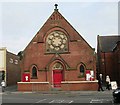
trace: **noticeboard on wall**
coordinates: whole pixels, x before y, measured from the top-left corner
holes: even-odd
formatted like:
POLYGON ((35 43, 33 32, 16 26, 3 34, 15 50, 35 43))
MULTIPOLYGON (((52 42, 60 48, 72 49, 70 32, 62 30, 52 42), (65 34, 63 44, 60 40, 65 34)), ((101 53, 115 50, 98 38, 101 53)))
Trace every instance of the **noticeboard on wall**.
POLYGON ((22 76, 22 82, 30 82, 30 74, 23 73, 22 76))

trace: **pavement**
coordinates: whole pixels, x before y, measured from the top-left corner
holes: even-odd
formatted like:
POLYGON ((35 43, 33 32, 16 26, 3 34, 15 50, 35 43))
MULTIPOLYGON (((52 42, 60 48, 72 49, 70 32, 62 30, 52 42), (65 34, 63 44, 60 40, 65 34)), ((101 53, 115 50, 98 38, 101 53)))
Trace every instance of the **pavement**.
POLYGON ((9 91, 13 92, 17 91, 17 85, 12 85, 14 86, 7 86, 5 89, 5 91, 9 91))
MULTIPOLYGON (((103 91, 98 91, 100 92, 96 91, 60 91, 56 90, 50 91, 36 91, 38 92, 34 91, 26 92, 21 92, 17 90, 17 85, 12 85, 14 86, 9 86, 5 88, 5 92, 3 93, 35 93, 48 94, 62 94, 62 93, 66 94, 64 93, 69 94, 83 94, 81 93, 85 94, 84 93, 90 94, 88 93, 99 93, 108 94, 112 94, 113 90, 109 90, 111 91, 105 89, 105 87, 102 88, 106 91, 101 92, 103 91)), ((2 94, 1 88, 0 86, 0 91, 2 94)))
POLYGON ((5 88, 5 92, 1 92, 2 96, 0 97, 4 97, 2 99, 3 103, 22 103, 20 102, 25 103, 35 103, 33 104, 38 103, 113 103, 113 101, 112 94, 113 90, 105 90, 105 87, 104 90, 106 91, 99 91, 101 92, 97 91, 60 91, 56 90, 48 91, 40 91, 34 92, 36 91, 28 92, 21 92, 17 91, 17 87, 15 84, 14 86, 10 86, 5 88))

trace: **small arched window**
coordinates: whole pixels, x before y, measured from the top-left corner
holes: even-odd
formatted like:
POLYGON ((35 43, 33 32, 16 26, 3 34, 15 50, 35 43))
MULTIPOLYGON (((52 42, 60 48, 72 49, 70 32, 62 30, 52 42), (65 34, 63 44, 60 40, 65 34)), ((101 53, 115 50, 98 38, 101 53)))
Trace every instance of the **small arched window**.
POLYGON ((32 77, 37 77, 37 70, 35 66, 32 68, 32 77))
POLYGON ((80 74, 83 75, 84 75, 85 71, 85 69, 83 65, 81 65, 80 68, 80 74))

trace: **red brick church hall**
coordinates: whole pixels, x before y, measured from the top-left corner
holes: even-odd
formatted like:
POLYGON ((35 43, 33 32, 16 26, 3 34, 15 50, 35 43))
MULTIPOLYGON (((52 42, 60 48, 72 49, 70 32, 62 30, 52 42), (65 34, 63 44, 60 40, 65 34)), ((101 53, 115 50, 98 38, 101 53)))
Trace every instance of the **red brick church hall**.
POLYGON ((57 8, 57 4, 55 4, 55 8, 53 13, 52 14, 41 28, 34 37, 25 49, 21 53, 21 82, 18 82, 18 90, 21 91, 39 91, 43 90, 48 91, 55 89, 62 90, 97 90, 96 69, 96 58, 95 49, 90 46, 87 42, 72 26, 60 13, 57 8))

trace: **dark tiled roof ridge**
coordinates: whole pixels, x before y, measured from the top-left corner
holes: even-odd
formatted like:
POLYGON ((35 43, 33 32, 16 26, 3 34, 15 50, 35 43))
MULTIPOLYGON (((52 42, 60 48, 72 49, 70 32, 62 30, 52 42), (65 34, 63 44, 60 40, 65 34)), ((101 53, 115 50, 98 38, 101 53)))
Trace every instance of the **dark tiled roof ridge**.
POLYGON ((99 37, 120 37, 120 35, 104 35, 106 36, 103 35, 99 35, 99 37))
POLYGON ((102 52, 109 52, 113 51, 114 48, 117 42, 120 41, 120 36, 118 35, 114 36, 116 35, 109 36, 111 35, 107 36, 99 36, 99 47, 102 52))

